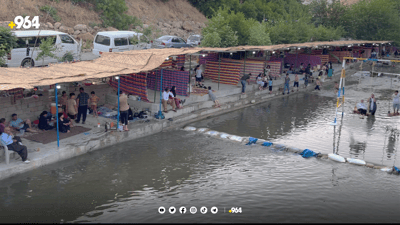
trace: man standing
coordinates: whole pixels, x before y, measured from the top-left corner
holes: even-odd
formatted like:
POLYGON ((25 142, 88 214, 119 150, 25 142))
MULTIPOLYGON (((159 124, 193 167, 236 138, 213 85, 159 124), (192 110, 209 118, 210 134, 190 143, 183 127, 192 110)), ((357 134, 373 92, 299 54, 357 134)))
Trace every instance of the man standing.
POLYGON ((285 94, 285 90, 287 89, 287 91, 288 89, 287 94, 291 93, 289 91, 289 83, 290 81, 289 74, 286 74, 284 86, 283 95, 285 94))
POLYGON ((399 96, 400 98, 399 91, 398 93, 397 89, 393 95, 393 103, 394 115, 398 114, 398 113, 400 106, 400 101, 399 96))
POLYGON ((80 121, 81 115, 83 116, 82 120, 82 124, 85 124, 86 116, 87 116, 88 104, 89 96, 88 94, 84 92, 84 88, 82 86, 80 89, 80 93, 77 97, 78 114, 77 116, 76 123, 79 123, 80 121))
POLYGON ((246 74, 242 76, 241 80, 242 88, 242 94, 245 94, 246 84, 246 80, 248 84, 250 84, 249 80, 251 75, 251 73, 247 75, 246 74))
POLYGON ((369 111, 371 115, 374 115, 376 111, 377 107, 376 100, 373 93, 372 95, 371 93, 371 97, 369 99, 369 111))
POLYGON ((13 137, 10 127, 6 127, 4 131, 1 135, 1 141, 7 146, 8 150, 10 150, 14 151, 18 153, 22 159, 22 160, 24 163, 28 163, 31 161, 27 160, 28 151, 27 153, 27 147, 21 144, 21 139, 18 137, 17 136, 13 137))
POLYGON ((196 81, 199 87, 201 87, 202 74, 202 70, 199 66, 196 71, 196 81))

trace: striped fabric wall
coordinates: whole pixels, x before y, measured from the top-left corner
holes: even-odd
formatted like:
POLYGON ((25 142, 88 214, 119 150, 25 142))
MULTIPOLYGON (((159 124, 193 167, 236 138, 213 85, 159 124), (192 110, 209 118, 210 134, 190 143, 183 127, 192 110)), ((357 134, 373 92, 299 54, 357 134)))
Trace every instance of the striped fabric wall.
POLYGON ((205 64, 206 64, 207 61, 217 62, 218 60, 218 53, 205 53, 206 55, 205 57, 201 56, 199 56, 200 58, 199 63, 200 65, 205 64))
POLYGON ((321 65, 321 58, 317 56, 306 54, 298 54, 297 57, 297 62, 296 59, 296 54, 289 54, 284 58, 284 62, 287 63, 291 64, 295 64, 295 68, 298 68, 302 62, 306 67, 309 64, 311 64, 311 67, 318 66, 316 65, 321 65))
POLYGON ((219 66, 219 62, 207 61, 206 66, 206 68, 204 74, 205 77, 210 79, 214 82, 219 82, 224 84, 237 85, 240 79, 240 64, 236 63, 224 62, 223 63, 221 58, 221 63, 219 66))
MULTIPOLYGON (((140 73, 136 74, 131 74, 124 76, 120 76, 121 81, 120 82, 120 89, 127 93, 131 95, 135 95, 141 97, 141 100, 146 102, 150 102, 148 99, 147 93, 146 82, 146 73, 140 73)), ((113 79, 110 79, 109 84, 114 90, 118 90, 118 81, 113 79)))
POLYGON ((182 67, 185 63, 185 55, 179 55, 176 57, 177 63, 178 68, 182 67))
POLYGON ((172 59, 170 59, 165 61, 158 67, 163 68, 172 67, 173 65, 173 63, 172 59))
POLYGON ((256 77, 257 77, 259 73, 263 73, 264 71, 265 61, 263 60, 250 59, 246 60, 246 65, 244 68, 244 60, 237 60, 225 58, 223 59, 221 59, 221 61, 233 63, 240 65, 240 74, 242 77, 244 73, 248 74, 251 73, 250 83, 256 83, 256 77))
MULTIPOLYGON (((176 91, 177 95, 186 96, 187 96, 187 92, 189 80, 189 71, 181 71, 169 69, 164 69, 163 72, 162 91, 166 88, 170 89, 172 86, 176 86, 176 91)), ((156 81, 157 83, 157 89, 159 92, 161 81, 160 82, 161 76, 161 70, 155 70, 154 73, 150 73, 147 77, 147 88, 153 90, 155 89, 156 81)))

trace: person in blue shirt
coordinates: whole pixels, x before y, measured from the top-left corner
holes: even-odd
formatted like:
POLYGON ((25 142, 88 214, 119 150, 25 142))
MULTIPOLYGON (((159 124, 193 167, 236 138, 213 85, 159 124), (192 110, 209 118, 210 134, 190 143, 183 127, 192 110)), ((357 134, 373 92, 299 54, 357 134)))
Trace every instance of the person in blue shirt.
POLYGON ((284 93, 287 88, 287 94, 289 94, 290 93, 289 88, 289 83, 290 81, 289 74, 286 74, 284 86, 283 95, 286 93, 284 93))
POLYGON ((20 138, 16 136, 14 137, 11 131, 11 129, 10 127, 6 127, 4 131, 1 135, 1 142, 5 145, 7 146, 8 150, 11 150, 17 152, 20 156, 23 162, 25 163, 29 163, 31 161, 27 160, 28 153, 27 148, 27 147, 23 145, 22 146, 21 140, 20 138))
POLYGON ((18 115, 14 113, 13 115, 12 113, 12 120, 10 122, 10 126, 14 128, 14 129, 18 131, 22 130, 26 130, 24 131, 28 132, 36 133, 36 131, 32 129, 31 123, 32 122, 28 119, 24 121, 16 116, 18 115))

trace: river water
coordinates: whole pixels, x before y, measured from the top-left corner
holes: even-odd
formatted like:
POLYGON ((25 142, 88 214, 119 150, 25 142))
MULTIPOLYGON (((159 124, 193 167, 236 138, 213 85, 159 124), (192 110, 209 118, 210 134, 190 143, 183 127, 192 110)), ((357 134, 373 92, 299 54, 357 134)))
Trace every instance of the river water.
MULTIPOLYGON (((265 222, 359 222, 400 222, 399 208, 400 204, 400 177, 377 170, 315 158, 304 159, 299 155, 275 150, 257 145, 245 146, 192 132, 179 130, 164 132, 97 151, 4 180, 0 184, 0 217, 2 223, 13 222, 130 222, 265 222), (170 206, 188 208, 186 214, 168 212, 170 206), (232 207, 241 207, 242 213, 228 213, 232 207), (191 214, 188 209, 193 206, 197 207, 197 214, 191 214), (208 211, 205 215, 199 212, 202 206, 208 207, 208 211), (218 207, 218 214, 209 213, 212 206, 218 207), (168 211, 159 215, 158 210, 161 205, 168 211)), ((327 124, 333 121, 335 100, 329 85, 320 92, 285 96, 271 101, 191 124, 197 127, 206 127, 231 134, 261 138, 303 149, 307 148, 318 152, 329 153, 333 151, 333 126, 327 124)), ((339 125, 336 129, 338 138, 340 129, 340 141, 337 150, 340 155, 364 159, 376 164, 393 165, 398 146, 395 133, 398 117, 386 118, 387 107, 385 98, 387 91, 376 92, 379 97, 378 111, 374 119, 362 119, 350 112, 361 93, 369 90, 358 90, 355 82, 348 90, 356 97, 350 98, 345 108, 346 114, 342 120, 338 117, 339 125)), ((395 165, 400 166, 397 159, 395 165)))

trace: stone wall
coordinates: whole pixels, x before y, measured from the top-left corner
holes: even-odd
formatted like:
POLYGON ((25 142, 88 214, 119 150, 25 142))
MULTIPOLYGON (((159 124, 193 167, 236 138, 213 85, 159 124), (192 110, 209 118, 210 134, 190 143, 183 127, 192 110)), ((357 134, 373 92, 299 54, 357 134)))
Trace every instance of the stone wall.
MULTIPOLYGON (((5 118, 8 123, 11 119, 11 115, 14 113, 18 114, 18 117, 24 119, 29 119, 33 121, 37 119, 41 112, 45 110, 50 111, 51 107, 51 103, 55 103, 54 92, 44 91, 38 91, 37 94, 43 94, 36 99, 32 97, 25 98, 18 100, 13 105, 12 102, 13 96, 7 97, 0 97, 0 118, 5 118)), ((97 85, 84 86, 85 92, 89 94, 91 91, 95 91, 96 95, 100 98, 98 105, 106 104, 106 94, 113 92, 112 88, 107 84, 95 84, 97 85)), ((73 92, 78 96, 80 87, 69 87, 66 91, 69 97, 69 93, 73 92)), ((61 97, 62 90, 58 92, 59 97, 61 97)))

